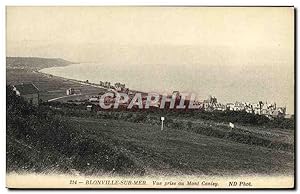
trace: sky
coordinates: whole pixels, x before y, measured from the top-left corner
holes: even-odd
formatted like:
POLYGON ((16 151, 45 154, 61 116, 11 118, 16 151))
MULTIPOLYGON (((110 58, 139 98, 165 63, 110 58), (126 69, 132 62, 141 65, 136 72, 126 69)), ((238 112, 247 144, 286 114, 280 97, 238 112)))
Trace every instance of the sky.
MULTIPOLYGON (((201 82, 209 85, 213 93, 219 94, 221 99, 230 100, 245 98, 251 94, 250 100, 257 100, 261 96, 271 101, 278 101, 293 113, 294 87, 294 10, 290 7, 263 7, 259 8, 243 7, 137 7, 6 7, 6 34, 7 56, 21 56, 58 57, 77 62, 96 62, 114 67, 122 69, 126 68, 138 71, 143 71, 143 67, 149 71, 158 72, 152 69, 160 69, 166 74, 171 71, 171 75, 176 75, 184 69, 183 78, 191 80, 190 84, 201 82), (232 82, 229 94, 225 96, 226 92, 218 92, 229 78, 232 82), (248 88, 253 92, 241 94, 242 88, 248 88), (219 84, 205 83, 214 81, 219 84)), ((158 76, 163 83, 164 76, 158 76)), ((176 86, 181 84, 174 82, 176 86)))

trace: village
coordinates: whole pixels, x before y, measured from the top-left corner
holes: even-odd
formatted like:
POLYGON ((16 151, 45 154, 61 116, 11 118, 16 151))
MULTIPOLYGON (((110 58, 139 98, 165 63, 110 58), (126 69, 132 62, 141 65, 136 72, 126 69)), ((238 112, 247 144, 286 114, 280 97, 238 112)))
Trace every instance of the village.
MULTIPOLYGON (((289 118, 292 116, 286 113, 286 107, 281 107, 277 106, 275 102, 271 103, 260 101, 256 103, 242 102, 238 101, 234 102, 222 103, 218 102, 217 97, 213 96, 208 96, 208 98, 201 101, 196 99, 193 104, 196 105, 198 110, 201 111, 211 112, 216 111, 244 111, 251 114, 263 115, 270 119, 277 118, 289 118)), ((107 104, 114 104, 118 99, 118 107, 122 108, 127 107, 130 103, 130 101, 136 99, 135 95, 140 92, 131 90, 124 84, 119 82, 112 84, 106 81, 107 82, 100 81, 99 84, 91 83, 90 84, 89 80, 84 81, 72 80, 68 80, 82 84, 104 89, 104 91, 114 94, 108 98, 104 98, 104 103, 107 104), (125 94, 127 98, 120 100, 120 93, 123 98, 125 94)), ((47 101, 53 101, 58 100, 64 98, 66 103, 86 104, 86 110, 91 111, 101 111, 101 106, 98 105, 103 99, 101 98, 106 92, 100 92, 95 95, 84 95, 79 98, 75 100, 69 99, 70 97, 79 96, 81 95, 81 89, 69 88, 65 90, 66 96, 55 98, 47 101)), ((39 89, 32 83, 28 83, 24 84, 14 85, 13 88, 17 95, 22 96, 26 99, 33 104, 37 104, 40 102, 39 95, 39 89)), ((172 94, 167 95, 163 94, 159 94, 159 98, 155 101, 151 101, 150 107, 154 108, 166 108, 162 105, 169 104, 170 109, 174 108, 174 105, 179 104, 183 94, 178 91, 173 91, 172 94), (172 108, 170 102, 166 102, 166 99, 172 99, 172 97, 176 99, 174 103, 172 108)), ((144 109, 147 103, 149 109, 149 102, 146 101, 150 99, 149 98, 147 93, 141 93, 142 105, 144 109)))
MULTIPOLYGON (((258 103, 240 102, 239 101, 233 102, 229 102, 224 104, 219 102, 215 96, 210 95, 208 98, 202 101, 195 101, 194 104, 199 105, 199 110, 211 112, 214 111, 244 111, 248 113, 260 115, 264 115, 270 119, 275 118, 288 118, 291 116, 286 113, 286 107, 278 107, 275 102, 271 103, 260 101, 258 103)), ((133 97, 135 92, 129 90, 129 88, 125 87, 126 85, 118 82, 113 85, 109 82, 102 82, 101 80, 99 85, 115 93, 124 93, 128 94, 129 98, 127 101, 123 101, 123 106, 126 106, 133 97)), ((92 110, 93 105, 99 104, 100 99, 101 95, 93 96, 89 99, 90 105, 86 105, 88 110, 92 110)), ((171 95, 165 96, 168 98, 172 98, 172 96, 175 96, 176 101, 180 101, 181 97, 181 93, 178 91, 173 91, 171 95)), ((164 95, 160 95, 160 100, 155 103, 151 104, 152 107, 158 107, 162 108, 161 103, 163 96, 164 95)), ((147 95, 145 92, 142 96, 143 103, 144 107, 146 105, 147 95)), ((68 95, 72 95, 77 93, 71 88, 66 91, 68 95)), ((113 99, 108 99, 109 103, 114 103, 117 95, 115 95, 113 99)), ((88 83, 88 80, 85 82, 88 83)))

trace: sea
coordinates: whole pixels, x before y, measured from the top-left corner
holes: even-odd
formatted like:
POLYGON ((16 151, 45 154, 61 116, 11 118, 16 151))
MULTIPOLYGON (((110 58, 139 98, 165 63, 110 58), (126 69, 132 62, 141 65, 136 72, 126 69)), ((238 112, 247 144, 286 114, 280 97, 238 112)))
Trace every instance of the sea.
POLYGON ((294 91, 293 74, 279 67, 273 66, 225 66, 206 64, 183 64, 179 65, 165 64, 137 64, 129 65, 107 64, 92 62, 94 63, 81 63, 60 67, 53 67, 40 70, 41 72, 70 79, 83 80, 88 80, 92 83, 98 83, 101 81, 108 81, 112 84, 119 82, 124 83, 129 89, 147 92, 170 93, 174 91, 189 93, 193 92, 197 94, 199 100, 203 100, 208 98, 208 96, 215 96, 220 103, 237 102, 242 102, 257 103, 260 101, 271 103, 276 102, 277 106, 286 106, 288 114, 293 114, 294 110, 294 91))

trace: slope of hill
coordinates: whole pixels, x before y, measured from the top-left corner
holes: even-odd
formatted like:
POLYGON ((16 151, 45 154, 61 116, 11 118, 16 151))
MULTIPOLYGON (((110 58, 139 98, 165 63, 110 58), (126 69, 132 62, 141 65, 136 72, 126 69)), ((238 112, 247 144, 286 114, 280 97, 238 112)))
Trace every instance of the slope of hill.
POLYGON ((23 172, 27 171, 34 172, 50 172, 52 171, 70 173, 75 170, 84 173, 95 173, 100 172, 124 174, 136 172, 137 173, 144 172, 136 167, 133 161, 123 154, 114 149, 111 145, 103 141, 106 139, 93 139, 86 135, 74 130, 72 126, 67 125, 61 117, 57 117, 48 107, 35 107, 29 104, 20 97, 15 95, 11 88, 7 86, 7 110, 6 114, 7 118, 7 146, 6 150, 7 168, 7 172, 23 172))
POLYGON ((119 119, 86 117, 75 115, 57 114, 61 111, 46 106, 34 107, 25 102, 22 98, 15 95, 8 86, 7 94, 7 172, 49 172, 53 171, 73 174, 74 170, 86 175, 103 173, 124 175, 128 174, 145 175, 157 175, 161 174, 168 175, 235 175, 240 173, 251 174, 285 174, 289 175, 293 174, 294 158, 293 153, 280 150, 270 149, 265 147, 245 144, 205 135, 192 130, 188 131, 181 127, 167 126, 161 131, 160 126, 147 123, 138 123, 123 121, 119 119))
POLYGON ((20 69, 24 69, 39 70, 45 68, 57 66, 64 66, 74 63, 60 58, 48 58, 28 57, 6 57, 6 67, 9 68, 20 69))

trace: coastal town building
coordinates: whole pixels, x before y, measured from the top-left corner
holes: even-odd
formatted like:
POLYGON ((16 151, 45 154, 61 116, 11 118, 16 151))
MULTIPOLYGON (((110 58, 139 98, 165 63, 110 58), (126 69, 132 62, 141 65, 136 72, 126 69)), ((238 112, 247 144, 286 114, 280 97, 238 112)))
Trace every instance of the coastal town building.
POLYGON ((112 86, 111 82, 105 81, 106 82, 100 81, 99 84, 99 86, 103 86, 102 87, 115 90, 116 92, 120 92, 129 93, 129 88, 126 88, 126 85, 119 82, 118 82, 113 85, 112 86))
POLYGON ((254 113, 253 105, 251 103, 247 102, 245 102, 244 105, 244 110, 248 113, 254 113))
POLYGON ((206 111, 211 111, 216 110, 217 105, 218 107, 217 102, 218 104, 217 98, 213 96, 209 96, 208 99, 204 100, 203 103, 203 109, 206 111))
MULTIPOLYGON (((198 105, 198 109, 201 110, 210 112, 215 111, 243 111, 252 114, 262 115, 267 117, 271 119, 276 117, 286 117, 286 107, 277 107, 276 103, 269 103, 261 101, 254 103, 237 101, 233 103, 231 102, 224 104, 220 103, 215 96, 208 96, 208 98, 202 101, 197 100, 192 104, 198 105)), ((100 81, 99 85, 105 88, 107 88, 107 92, 111 92, 113 94, 111 97, 107 97, 101 100, 102 93, 95 96, 90 96, 87 101, 93 105, 97 105, 103 103, 107 105, 114 103, 120 100, 117 100, 117 94, 120 93, 127 94, 129 99, 125 102, 123 101, 119 102, 120 107, 126 107, 136 94, 136 92, 130 91, 129 88, 126 88, 126 85, 118 82, 113 85, 109 82, 105 81, 106 82, 100 81)), ((186 94, 181 93, 178 91, 173 91, 171 95, 167 95, 167 98, 170 99, 175 97, 175 105, 178 105, 180 100, 182 99, 182 95, 186 96, 186 94)), ((147 93, 143 93, 141 96, 142 108, 146 107, 146 103, 148 99, 147 97, 147 93)), ((148 104, 147 106, 161 108, 160 103, 161 105, 162 95, 157 102, 148 104)), ((72 87, 67 90, 67 95, 71 95, 75 93, 75 91, 72 87)), ((184 98, 188 104, 190 98, 184 98)), ((92 108, 88 105, 87 109, 89 110, 92 108)))
POLYGON ((120 92, 124 90, 125 88, 125 84, 122 84, 118 82, 119 83, 115 83, 114 86, 116 91, 120 92))
POLYGON ((236 101, 234 104, 234 108, 233 106, 234 111, 244 111, 245 109, 244 103, 236 101))
POLYGON ((278 107, 275 103, 271 103, 259 101, 257 104, 253 104, 248 102, 241 102, 237 101, 233 103, 231 102, 225 104, 219 103, 218 102, 217 98, 213 96, 209 96, 209 97, 201 102, 200 101, 201 106, 200 109, 206 111, 244 111, 251 114, 263 115, 269 118, 282 117, 286 117, 286 108, 284 107, 278 107))
POLYGON ((99 98, 101 97, 98 96, 93 96, 89 98, 89 102, 96 103, 100 102, 99 101, 99 98))
POLYGON ((93 105, 87 105, 86 109, 87 107, 87 111, 92 111, 93 109, 93 105))
POLYGON ((218 103, 214 105, 215 110, 220 111, 225 111, 226 109, 226 105, 219 103, 218 103))
POLYGON ((66 91, 66 95, 71 95, 75 94, 75 92, 74 88, 68 88, 66 91))
POLYGON ((227 103, 226 106, 226 110, 233 111, 234 111, 234 103, 227 103))
POLYGON ((111 83, 106 81, 105 83, 104 81, 104 87, 109 88, 111 88, 111 83))

